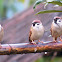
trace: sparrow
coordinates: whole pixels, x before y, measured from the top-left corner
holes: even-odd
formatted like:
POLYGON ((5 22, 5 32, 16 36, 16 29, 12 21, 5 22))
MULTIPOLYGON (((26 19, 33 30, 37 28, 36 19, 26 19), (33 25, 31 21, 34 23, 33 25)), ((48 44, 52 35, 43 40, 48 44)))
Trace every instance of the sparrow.
MULTIPOLYGON (((44 28, 40 20, 34 20, 32 23, 32 25, 30 29, 29 36, 29 42, 33 44, 35 44, 37 43, 33 41, 35 40, 38 40, 40 42, 39 38, 43 36, 44 32, 44 28)), ((42 41, 42 43, 43 43, 43 42, 42 41)))
POLYGON ((1 47, 1 41, 3 40, 4 32, 3 28, 0 23, 0 49, 1 47))
POLYGON ((57 42, 57 38, 60 37, 60 40, 61 42, 62 40, 60 36, 62 35, 62 21, 61 17, 55 16, 51 25, 51 30, 50 28, 51 32, 51 34, 53 38, 54 43, 55 42, 57 42))

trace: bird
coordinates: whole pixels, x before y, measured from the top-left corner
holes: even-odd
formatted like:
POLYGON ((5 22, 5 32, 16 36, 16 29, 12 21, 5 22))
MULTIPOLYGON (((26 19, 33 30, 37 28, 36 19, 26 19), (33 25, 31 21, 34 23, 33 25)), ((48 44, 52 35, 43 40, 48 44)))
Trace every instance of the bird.
MULTIPOLYGON (((44 26, 43 26, 41 21, 39 20, 34 20, 32 23, 29 34, 29 41, 31 44, 35 44, 37 43, 33 41, 36 40, 38 40, 40 42, 39 38, 40 40, 40 37, 42 37, 44 33, 44 26)), ((44 42, 42 41, 41 41, 42 43, 44 42)))
POLYGON ((0 49, 1 47, 1 43, 3 39, 4 34, 4 30, 2 26, 1 25, 0 23, 0 49))
POLYGON ((61 42, 62 40, 60 36, 62 35, 62 21, 61 17, 57 16, 55 16, 51 25, 51 29, 50 29, 52 37, 53 37, 53 41, 56 42, 57 42, 57 38, 59 37, 61 42))

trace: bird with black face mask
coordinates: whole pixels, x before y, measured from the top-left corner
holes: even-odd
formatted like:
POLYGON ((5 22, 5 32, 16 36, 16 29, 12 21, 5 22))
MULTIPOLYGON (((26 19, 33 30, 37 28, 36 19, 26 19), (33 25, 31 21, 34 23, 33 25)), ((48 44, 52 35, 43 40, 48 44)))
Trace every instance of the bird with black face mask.
MULTIPOLYGON (((44 28, 40 20, 34 20, 32 23, 32 25, 30 29, 29 36, 29 42, 33 44, 35 44, 37 43, 33 41, 35 40, 38 40, 40 42, 39 38, 43 36, 44 32, 44 28)), ((43 43, 42 40, 41 42, 43 43)))
POLYGON ((50 31, 51 29, 51 34, 53 38, 53 41, 56 42, 57 42, 57 38, 60 37, 60 41, 62 41, 60 36, 62 35, 62 21, 61 17, 55 16, 57 17, 54 17, 51 27, 50 31))

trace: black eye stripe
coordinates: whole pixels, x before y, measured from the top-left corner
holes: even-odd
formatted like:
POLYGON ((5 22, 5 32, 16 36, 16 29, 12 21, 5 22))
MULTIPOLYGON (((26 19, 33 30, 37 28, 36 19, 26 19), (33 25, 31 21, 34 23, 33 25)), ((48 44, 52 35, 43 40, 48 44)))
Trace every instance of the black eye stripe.
POLYGON ((57 21, 59 18, 56 18, 57 21))
POLYGON ((38 22, 33 22, 35 23, 32 23, 34 27, 36 23, 38 25, 40 24, 38 22))
POLYGON ((35 24, 32 25, 35 26, 35 24))
POLYGON ((54 24, 55 22, 57 25, 57 20, 60 18, 55 18, 54 20, 54 24))
POLYGON ((34 27, 37 22, 34 22, 35 23, 32 23, 33 25, 34 27))

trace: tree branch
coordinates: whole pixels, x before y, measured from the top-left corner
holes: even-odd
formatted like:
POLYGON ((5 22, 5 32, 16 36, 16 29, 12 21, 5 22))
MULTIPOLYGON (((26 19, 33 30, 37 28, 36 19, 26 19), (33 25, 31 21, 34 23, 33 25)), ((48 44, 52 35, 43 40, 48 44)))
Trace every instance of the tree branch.
POLYGON ((43 43, 33 44, 26 43, 12 44, 4 44, 0 45, 2 46, 0 49, 0 55, 4 55, 17 54, 30 53, 38 53, 45 52, 49 52, 62 51, 62 42, 55 43, 49 42, 50 43, 45 43, 41 44, 43 43))

